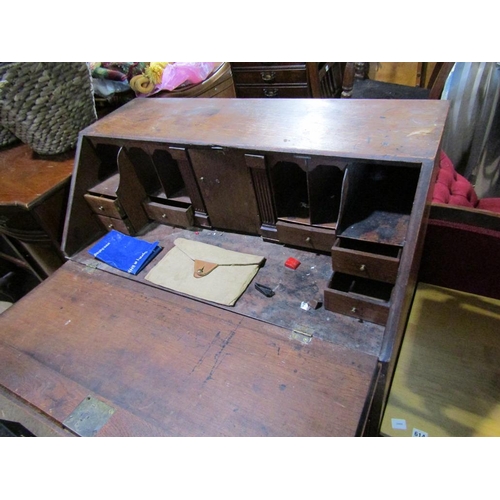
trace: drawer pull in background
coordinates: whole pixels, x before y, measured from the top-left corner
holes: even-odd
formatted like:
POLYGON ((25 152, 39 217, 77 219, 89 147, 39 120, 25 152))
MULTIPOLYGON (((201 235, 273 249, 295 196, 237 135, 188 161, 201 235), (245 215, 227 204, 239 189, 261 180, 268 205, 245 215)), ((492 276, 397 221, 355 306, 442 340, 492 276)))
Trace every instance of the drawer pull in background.
POLYGON ((265 88, 267 89, 263 89, 263 92, 266 97, 276 97, 278 94, 278 89, 269 89, 265 88))
POLYGON ((263 81, 268 82, 274 81, 276 74, 276 73, 272 71, 270 72, 261 72, 261 76, 263 81))

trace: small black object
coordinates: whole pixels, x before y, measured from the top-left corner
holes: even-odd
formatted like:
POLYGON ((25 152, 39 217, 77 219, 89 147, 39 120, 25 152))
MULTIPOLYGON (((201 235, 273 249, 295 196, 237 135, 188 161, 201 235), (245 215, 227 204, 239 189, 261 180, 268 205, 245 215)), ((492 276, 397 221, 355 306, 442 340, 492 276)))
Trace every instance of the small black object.
POLYGON ((271 297, 275 295, 275 292, 270 288, 266 286, 261 284, 255 283, 255 288, 260 292, 267 297, 271 297))

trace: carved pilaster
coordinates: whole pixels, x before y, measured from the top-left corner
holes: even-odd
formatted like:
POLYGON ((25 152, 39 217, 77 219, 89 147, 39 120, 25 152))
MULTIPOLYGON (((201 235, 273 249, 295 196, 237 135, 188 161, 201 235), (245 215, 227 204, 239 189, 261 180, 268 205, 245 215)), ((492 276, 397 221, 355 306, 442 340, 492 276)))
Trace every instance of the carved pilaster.
POLYGON ((272 239, 276 239, 276 217, 270 183, 265 162, 265 157, 260 155, 245 155, 246 164, 251 173, 259 214, 261 221, 261 234, 265 237, 272 239))

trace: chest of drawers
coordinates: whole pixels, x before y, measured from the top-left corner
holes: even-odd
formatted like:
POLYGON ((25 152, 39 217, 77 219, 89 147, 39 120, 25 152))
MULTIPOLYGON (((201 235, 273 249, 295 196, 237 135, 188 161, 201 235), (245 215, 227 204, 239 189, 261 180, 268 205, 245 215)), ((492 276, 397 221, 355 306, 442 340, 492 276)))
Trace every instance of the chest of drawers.
POLYGON ((311 62, 232 62, 231 66, 237 97, 244 98, 300 98, 323 97, 338 97, 341 91, 342 81, 342 63, 334 62, 325 63, 311 62))

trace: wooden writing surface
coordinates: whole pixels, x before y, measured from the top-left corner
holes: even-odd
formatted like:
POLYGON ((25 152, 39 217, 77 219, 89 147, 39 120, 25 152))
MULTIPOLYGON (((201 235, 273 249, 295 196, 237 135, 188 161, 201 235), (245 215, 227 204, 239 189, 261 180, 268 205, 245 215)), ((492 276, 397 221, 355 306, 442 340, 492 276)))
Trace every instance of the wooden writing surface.
POLYGON ((356 434, 377 366, 377 357, 335 346, 318 338, 307 344, 291 339, 289 331, 199 302, 72 262, 68 262, 43 284, 0 317, 0 384, 26 404, 38 409, 46 418, 61 425, 89 394, 116 410, 105 425, 97 432, 97 436, 350 436, 356 434))

